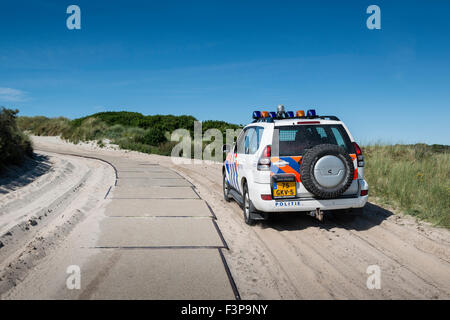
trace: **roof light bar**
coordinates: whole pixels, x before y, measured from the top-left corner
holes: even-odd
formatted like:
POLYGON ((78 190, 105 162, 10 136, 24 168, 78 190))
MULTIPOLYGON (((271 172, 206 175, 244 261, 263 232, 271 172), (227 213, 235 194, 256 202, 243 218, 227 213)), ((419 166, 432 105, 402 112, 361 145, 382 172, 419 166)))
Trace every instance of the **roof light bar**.
MULTIPOLYGON (((318 118, 317 114, 315 109, 311 109, 307 110, 306 115, 304 110, 298 110, 294 113, 293 111, 283 111, 284 107, 281 105, 277 107, 277 112, 271 111, 254 111, 252 116, 254 120, 264 119, 263 122, 268 122, 266 121, 272 122, 276 119, 281 120, 279 119, 300 118, 314 118, 312 119, 318 118)), ((319 118, 325 119, 325 117, 336 120, 337 118, 333 116, 323 116, 319 118)))
POLYGON ((257 119, 261 118, 261 112, 259 111, 254 111, 252 117, 254 118, 252 119, 257 119))
POLYGON ((304 110, 297 110, 296 115, 296 117, 304 117, 305 115, 305 114, 304 110))
POLYGON ((315 109, 311 109, 307 110, 307 115, 308 117, 312 117, 316 116, 316 112, 315 109))

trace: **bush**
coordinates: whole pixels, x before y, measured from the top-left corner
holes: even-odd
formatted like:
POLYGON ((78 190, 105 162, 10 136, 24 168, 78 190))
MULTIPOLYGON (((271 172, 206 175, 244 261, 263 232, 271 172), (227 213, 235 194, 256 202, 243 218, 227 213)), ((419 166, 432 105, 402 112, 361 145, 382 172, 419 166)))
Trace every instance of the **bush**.
POLYGON ((33 151, 31 142, 27 136, 18 129, 17 122, 16 123, 18 110, 14 110, 2 108, 0 112, 0 168, 10 164, 14 164, 17 165, 22 163, 26 156, 32 156, 33 151))
POLYGON ((120 138, 125 130, 125 127, 119 124, 117 124, 108 128, 105 133, 105 136, 112 140, 120 138))
POLYGON ((75 127, 82 125, 83 121, 89 118, 97 118, 109 126, 111 126, 119 124, 126 127, 136 127, 144 129, 155 128, 153 127, 159 126, 164 131, 172 131, 178 128, 184 128, 193 132, 195 117, 183 115, 182 116, 166 115, 147 115, 147 116, 134 112, 120 111, 122 112, 102 112, 81 118, 72 121, 71 125, 75 127))
POLYGON ((166 137, 165 136, 164 131, 159 128, 151 128, 147 130, 146 130, 143 136, 139 137, 136 141, 137 142, 154 146, 160 145, 162 143, 167 141, 166 137))

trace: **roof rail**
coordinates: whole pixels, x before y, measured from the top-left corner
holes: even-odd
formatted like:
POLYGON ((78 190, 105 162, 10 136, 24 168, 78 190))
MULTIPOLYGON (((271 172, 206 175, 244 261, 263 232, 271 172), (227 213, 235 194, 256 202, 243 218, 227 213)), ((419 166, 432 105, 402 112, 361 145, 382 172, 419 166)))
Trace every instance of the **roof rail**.
POLYGON ((255 119, 252 123, 264 122, 268 123, 272 123, 276 120, 283 120, 302 119, 317 119, 330 120, 339 121, 341 120, 337 117, 332 115, 326 115, 322 116, 307 116, 288 118, 281 118, 283 117, 277 118, 273 118, 269 117, 265 118, 261 118, 255 119))
POLYGON ((332 115, 326 115, 322 116, 319 116, 320 119, 329 120, 339 121, 341 120, 337 117, 332 115))
POLYGON ((340 121, 340 119, 338 117, 331 115, 316 116, 318 115, 314 116, 310 116, 294 117, 294 119, 318 119, 329 120, 340 121))
POLYGON ((267 117, 269 118, 260 118, 256 119, 251 123, 264 122, 272 123, 274 122, 274 118, 267 117))

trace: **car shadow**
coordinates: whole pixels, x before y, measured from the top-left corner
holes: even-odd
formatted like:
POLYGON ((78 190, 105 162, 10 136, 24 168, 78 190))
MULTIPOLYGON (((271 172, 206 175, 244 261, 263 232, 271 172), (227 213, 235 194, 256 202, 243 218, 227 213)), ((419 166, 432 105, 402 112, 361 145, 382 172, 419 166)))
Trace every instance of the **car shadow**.
POLYGON ((289 213, 282 213, 272 214, 268 220, 264 221, 259 224, 263 229, 270 228, 280 231, 295 231, 310 228, 316 228, 328 230, 335 228, 358 231, 368 230, 379 225, 394 213, 370 202, 367 203, 362 212, 324 211, 324 220, 321 222, 303 212, 289 213))
POLYGON ((51 164, 48 156, 34 153, 32 158, 26 158, 22 165, 18 166, 9 166, 4 169, 0 174, 0 194, 6 194, 17 189, 25 186, 29 184, 39 177, 47 173, 51 168, 51 164))

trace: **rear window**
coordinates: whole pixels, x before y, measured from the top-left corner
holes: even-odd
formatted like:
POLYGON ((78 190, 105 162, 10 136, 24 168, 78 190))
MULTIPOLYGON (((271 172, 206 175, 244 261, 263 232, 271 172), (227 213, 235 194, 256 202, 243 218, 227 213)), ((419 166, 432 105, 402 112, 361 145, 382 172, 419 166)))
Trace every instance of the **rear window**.
POLYGON ((349 137, 342 125, 300 125, 296 126, 281 126, 275 128, 276 132, 274 135, 274 145, 278 139, 279 152, 279 156, 296 156, 303 155, 305 151, 319 144, 332 144, 342 146, 349 154, 354 153, 354 149, 349 137))

